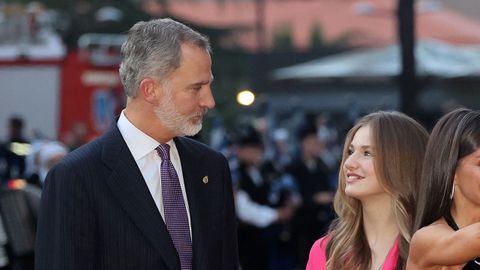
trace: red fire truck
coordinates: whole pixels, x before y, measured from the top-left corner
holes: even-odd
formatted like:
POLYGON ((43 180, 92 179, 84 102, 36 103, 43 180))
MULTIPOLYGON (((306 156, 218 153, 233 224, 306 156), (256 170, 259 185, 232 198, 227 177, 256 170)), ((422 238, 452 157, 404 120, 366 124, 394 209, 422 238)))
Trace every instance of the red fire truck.
POLYGON ((88 139, 94 137, 104 132, 111 124, 114 117, 124 105, 124 96, 118 73, 118 67, 120 60, 120 48, 125 38, 125 35, 102 34, 86 34, 80 37, 77 50, 67 50, 57 35, 53 33, 43 33, 37 42, 27 42, 11 44, 0 44, 0 142, 7 137, 6 129, 8 118, 14 115, 23 118, 25 122, 25 135, 30 138, 35 134, 40 134, 49 139, 57 139, 64 140, 75 125, 80 124, 85 126, 88 139))

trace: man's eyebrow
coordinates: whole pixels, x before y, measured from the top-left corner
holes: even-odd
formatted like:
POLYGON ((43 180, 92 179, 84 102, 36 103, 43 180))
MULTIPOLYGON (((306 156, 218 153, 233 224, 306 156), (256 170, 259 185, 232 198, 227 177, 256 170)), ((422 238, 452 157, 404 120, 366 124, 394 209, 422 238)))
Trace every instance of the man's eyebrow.
POLYGON ((208 84, 208 81, 200 81, 202 82, 198 82, 190 84, 189 87, 201 87, 208 84))
POLYGON ((210 80, 206 80, 197 82, 191 84, 191 86, 199 86, 208 84, 213 82, 214 80, 214 79, 213 75, 212 75, 210 80))

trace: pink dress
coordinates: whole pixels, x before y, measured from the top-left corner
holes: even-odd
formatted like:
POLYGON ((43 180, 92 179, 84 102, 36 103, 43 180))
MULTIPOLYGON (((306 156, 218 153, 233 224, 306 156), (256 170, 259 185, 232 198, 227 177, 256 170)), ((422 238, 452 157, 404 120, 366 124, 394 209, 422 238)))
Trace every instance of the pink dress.
MULTIPOLYGON (((312 247, 309 255, 309 259, 305 270, 326 270, 326 247, 329 240, 329 236, 324 236, 315 242, 312 247)), ((398 258, 398 238, 394 243, 387 256, 383 265, 382 270, 395 270, 398 258)))

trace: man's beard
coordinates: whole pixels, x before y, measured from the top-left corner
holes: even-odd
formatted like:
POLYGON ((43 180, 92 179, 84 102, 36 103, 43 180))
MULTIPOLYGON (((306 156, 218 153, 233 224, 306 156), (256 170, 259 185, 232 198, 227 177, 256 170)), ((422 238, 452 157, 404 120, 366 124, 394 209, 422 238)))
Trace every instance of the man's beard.
POLYGON ((160 104, 154 110, 155 113, 165 127, 171 131, 177 136, 192 136, 197 134, 201 130, 202 126, 203 115, 206 113, 206 109, 200 112, 195 112, 191 114, 186 116, 179 113, 173 103, 171 90, 166 87, 163 89, 165 95, 160 104), (198 122, 194 124, 191 119, 195 117, 199 117, 198 122))

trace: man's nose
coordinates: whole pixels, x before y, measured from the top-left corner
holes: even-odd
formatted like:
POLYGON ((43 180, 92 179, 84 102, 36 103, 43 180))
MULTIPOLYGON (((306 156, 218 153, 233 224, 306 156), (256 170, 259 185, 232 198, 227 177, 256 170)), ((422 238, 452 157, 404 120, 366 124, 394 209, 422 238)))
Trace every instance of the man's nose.
POLYGON ((205 88, 200 98, 200 106, 204 108, 213 109, 215 106, 215 102, 212 91, 210 86, 205 86, 205 88))

